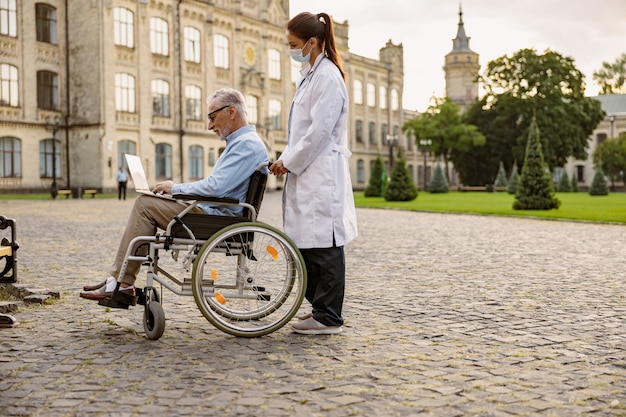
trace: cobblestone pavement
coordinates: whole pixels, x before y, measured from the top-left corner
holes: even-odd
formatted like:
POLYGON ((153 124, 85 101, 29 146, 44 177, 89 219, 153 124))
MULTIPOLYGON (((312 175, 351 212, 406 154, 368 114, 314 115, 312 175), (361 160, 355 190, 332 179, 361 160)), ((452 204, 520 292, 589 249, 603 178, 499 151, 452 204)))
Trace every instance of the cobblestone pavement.
MULTIPOLYGON (((95 199, 59 201, 0 201, 0 213, 17 219, 19 281, 60 291, 61 299, 50 304, 23 307, 13 314, 20 323, 14 328, 0 329, 0 415, 5 416, 413 416, 626 416, 626 226, 460 215, 357 209, 361 237, 347 247, 348 277, 344 333, 332 336, 302 336, 291 332, 287 326, 265 337, 250 339, 232 337, 212 327, 202 316, 191 297, 163 294, 167 326, 163 338, 152 342, 143 335, 142 308, 109 311, 77 296, 81 286, 104 278, 133 201, 95 199)), ((280 193, 269 192, 260 219, 280 226, 280 193)))

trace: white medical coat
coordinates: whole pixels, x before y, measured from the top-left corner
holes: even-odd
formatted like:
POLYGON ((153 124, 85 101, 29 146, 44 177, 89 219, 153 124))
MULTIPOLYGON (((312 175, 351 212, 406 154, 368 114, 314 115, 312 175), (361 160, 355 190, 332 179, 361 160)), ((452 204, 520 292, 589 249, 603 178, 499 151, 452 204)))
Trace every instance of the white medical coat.
POLYGON ((358 236, 348 159, 351 154, 347 146, 348 96, 345 83, 338 68, 321 53, 317 58, 312 69, 308 63, 301 72, 302 77, 298 82, 289 117, 288 130, 288 145, 280 158, 288 171, 283 194, 283 219, 284 231, 300 249, 333 247, 333 237, 337 246, 343 246, 358 236))

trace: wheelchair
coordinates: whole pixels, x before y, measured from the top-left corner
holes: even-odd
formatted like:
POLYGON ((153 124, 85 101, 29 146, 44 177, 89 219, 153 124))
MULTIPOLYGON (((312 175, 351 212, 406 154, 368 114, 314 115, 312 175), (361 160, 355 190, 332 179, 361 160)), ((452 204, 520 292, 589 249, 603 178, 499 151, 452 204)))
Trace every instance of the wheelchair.
POLYGON ((165 316, 162 304, 163 287, 178 295, 193 296, 196 304, 206 319, 219 330, 238 337, 259 337, 278 330, 292 319, 299 309, 305 294, 307 278, 302 256, 293 242, 280 230, 257 220, 268 177, 261 170, 270 163, 266 162, 259 166, 251 177, 245 203, 231 198, 215 198, 190 195, 177 195, 173 197, 192 203, 169 223, 165 231, 154 236, 138 236, 130 244, 119 276, 123 276, 129 261, 141 261, 143 266, 147 266, 146 288, 136 288, 136 297, 119 292, 120 282, 111 297, 98 303, 115 308, 124 308, 137 304, 144 305, 143 326, 148 339, 158 340, 165 330, 165 316), (236 217, 189 213, 197 203, 244 206, 243 215, 236 217), (170 265, 163 266, 159 259, 163 252, 171 252, 171 264, 182 266, 184 277, 177 276, 170 265), (136 248, 147 244, 147 256, 137 255, 136 248), (154 284, 161 284, 160 293, 154 284))

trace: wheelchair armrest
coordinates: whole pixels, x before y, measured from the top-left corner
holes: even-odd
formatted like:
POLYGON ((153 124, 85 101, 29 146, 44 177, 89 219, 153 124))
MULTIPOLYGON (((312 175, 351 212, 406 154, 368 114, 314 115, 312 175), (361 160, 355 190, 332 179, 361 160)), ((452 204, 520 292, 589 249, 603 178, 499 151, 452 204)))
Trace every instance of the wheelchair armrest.
POLYGON ((171 196, 176 199, 183 200, 191 200, 199 202, 211 202, 211 203, 236 205, 240 203, 238 199, 234 198, 222 197, 218 197, 204 196, 188 194, 175 194, 171 196))

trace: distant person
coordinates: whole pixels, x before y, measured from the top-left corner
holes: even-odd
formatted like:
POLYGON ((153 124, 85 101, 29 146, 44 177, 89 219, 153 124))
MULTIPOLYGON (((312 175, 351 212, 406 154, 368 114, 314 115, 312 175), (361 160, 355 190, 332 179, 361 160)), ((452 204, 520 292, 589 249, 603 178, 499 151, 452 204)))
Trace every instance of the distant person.
POLYGON ((118 170, 116 178, 118 183, 118 200, 126 199, 126 192, 128 177, 124 167, 122 165, 118 170))
POLYGON ((288 145, 278 160, 269 169, 275 175, 286 175, 283 197, 283 229, 301 251, 307 270, 306 299, 312 304, 312 311, 300 317, 301 321, 292 325, 294 332, 305 334, 335 334, 341 332, 343 323, 342 308, 345 289, 345 263, 344 246, 358 236, 348 159, 351 154, 347 147, 348 97, 343 67, 336 45, 331 17, 325 13, 314 14, 305 12, 294 17, 287 23, 287 41, 292 59, 305 64, 296 83, 296 89, 289 116, 288 145))

